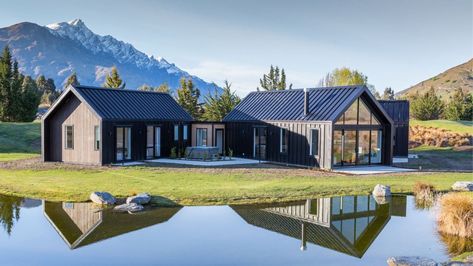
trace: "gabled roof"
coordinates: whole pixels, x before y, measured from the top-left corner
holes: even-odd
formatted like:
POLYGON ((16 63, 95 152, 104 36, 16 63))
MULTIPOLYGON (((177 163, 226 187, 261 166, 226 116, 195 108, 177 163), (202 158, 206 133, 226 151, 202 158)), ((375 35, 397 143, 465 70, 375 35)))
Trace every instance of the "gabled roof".
POLYGON ((192 117, 167 93, 141 91, 135 90, 115 89, 76 85, 71 85, 63 92, 61 96, 51 107, 43 117, 45 119, 60 103, 67 94, 73 93, 93 111, 101 120, 118 121, 122 120, 131 121, 139 120, 141 121, 152 120, 175 121, 193 121, 192 117))
MULTIPOLYGON (((242 102, 222 120, 227 122, 236 121, 334 121, 359 97, 363 94, 368 98, 379 112, 385 114, 384 111, 366 86, 340 86, 334 87, 314 88, 308 89, 309 101, 309 111, 308 115, 304 116, 304 90, 300 89, 254 92, 245 97, 242 102)), ((385 119, 389 121, 389 116, 385 119)))

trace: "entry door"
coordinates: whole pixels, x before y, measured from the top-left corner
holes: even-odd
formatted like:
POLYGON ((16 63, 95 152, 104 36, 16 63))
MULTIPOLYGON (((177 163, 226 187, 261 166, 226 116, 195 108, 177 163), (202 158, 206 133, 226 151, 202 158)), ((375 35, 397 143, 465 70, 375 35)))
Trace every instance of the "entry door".
POLYGON ((254 158, 261 160, 266 160, 266 153, 267 133, 267 128, 265 127, 257 127, 255 128, 254 129, 254 148, 253 152, 254 158))
POLYGON ((154 130, 154 134, 155 136, 154 141, 155 139, 154 148, 154 153, 155 157, 160 157, 161 155, 161 127, 155 127, 154 130))
POLYGON ((131 160, 131 127, 116 127, 116 161, 122 161, 131 160))
POLYGON ((218 152, 221 154, 223 154, 223 145, 224 147, 223 140, 223 129, 216 129, 215 132, 215 145, 218 149, 218 152))

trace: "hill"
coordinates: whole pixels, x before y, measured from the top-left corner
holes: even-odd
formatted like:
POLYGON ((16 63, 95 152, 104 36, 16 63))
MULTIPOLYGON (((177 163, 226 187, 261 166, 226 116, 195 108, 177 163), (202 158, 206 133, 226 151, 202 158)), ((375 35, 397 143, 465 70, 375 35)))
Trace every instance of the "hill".
POLYGON ((173 89, 178 88, 181 77, 191 78, 201 91, 201 95, 205 95, 216 88, 216 86, 188 73, 161 57, 157 58, 149 56, 135 48, 130 44, 116 39, 109 35, 103 36, 93 33, 80 18, 72 21, 51 24, 46 26, 41 26, 33 23, 25 22, 0 29, 0 49, 9 44, 14 58, 19 62, 20 71, 35 78, 40 75, 44 75, 48 78, 54 78, 57 88, 62 88, 69 75, 76 71, 81 84, 101 86, 113 66, 117 66, 121 76, 126 83, 127 89, 135 89, 144 84, 155 86, 166 83, 173 89))
POLYGON ((424 81, 421 82, 405 90, 399 92, 395 95, 401 98, 408 97, 414 95, 418 92, 420 94, 424 93, 432 87, 436 90, 438 94, 445 100, 449 98, 453 93, 455 89, 460 88, 465 92, 473 93, 473 58, 467 62, 449 69, 444 72, 424 81))

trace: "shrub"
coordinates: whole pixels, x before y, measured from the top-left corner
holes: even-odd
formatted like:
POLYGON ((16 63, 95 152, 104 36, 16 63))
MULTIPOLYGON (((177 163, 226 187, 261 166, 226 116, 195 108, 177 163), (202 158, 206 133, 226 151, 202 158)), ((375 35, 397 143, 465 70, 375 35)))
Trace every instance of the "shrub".
POLYGON ((228 155, 230 159, 233 157, 233 150, 231 149, 228 150, 228 155))
POLYGON ((414 186, 413 191, 414 191, 416 207, 422 209, 427 209, 433 206, 434 200, 434 186, 430 184, 418 181, 414 186))
POLYGON ((413 117, 419 120, 431 120, 438 119, 442 114, 444 107, 444 105, 440 98, 436 94, 435 90, 433 87, 423 95, 416 94, 411 100, 411 104, 410 105, 411 109, 411 113, 413 117))
POLYGON ((172 147, 170 153, 170 158, 174 159, 178 157, 177 156, 176 152, 177 148, 176 147, 172 147))
POLYGON ((440 210, 438 218, 438 230, 443 233, 447 234, 456 235, 462 237, 473 237, 473 197, 464 193, 449 193, 441 197, 440 202, 440 210))

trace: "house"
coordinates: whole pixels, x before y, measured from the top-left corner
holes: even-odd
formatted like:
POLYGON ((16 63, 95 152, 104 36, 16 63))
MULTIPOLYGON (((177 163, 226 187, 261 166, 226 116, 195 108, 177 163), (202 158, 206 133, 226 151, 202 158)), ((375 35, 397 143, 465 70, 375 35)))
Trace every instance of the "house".
POLYGON ((329 169, 336 167, 360 165, 391 165, 393 155, 393 121, 366 86, 343 86, 335 87, 253 92, 243 99, 241 103, 224 118, 226 133, 226 147, 233 150, 234 156, 253 158, 282 164, 329 169))
POLYGON ((379 102, 383 107, 388 114, 392 118, 394 125, 394 135, 393 156, 398 157, 408 157, 409 133, 409 100, 380 100, 379 102))
POLYGON ((180 152, 191 145, 190 133, 192 118, 168 93, 149 92, 133 90, 113 89, 70 85, 61 95, 42 118, 41 136, 42 156, 44 161, 59 161, 71 163, 101 165, 120 162, 150 159, 170 155, 172 147, 180 152))
POLYGON ((305 201, 258 207, 247 205, 230 206, 236 213, 249 224, 296 239, 300 239, 302 251, 307 248, 307 242, 355 257, 361 258, 393 216, 406 217, 406 196, 393 197, 387 204, 378 204, 372 196, 364 195, 361 196, 345 196, 328 198, 310 199, 305 201))
POLYGON ((166 222, 171 219, 182 207, 164 208, 154 208, 138 215, 124 215, 121 213, 113 212, 113 210, 98 210, 94 203, 78 203, 56 202, 51 202, 43 201, 43 211, 46 218, 71 250, 89 245, 104 240, 158 224, 166 222))
POLYGON ((225 152, 225 124, 221 122, 212 122, 207 121, 203 122, 192 122, 191 138, 191 142, 192 146, 210 146, 217 147, 221 155, 225 152))

